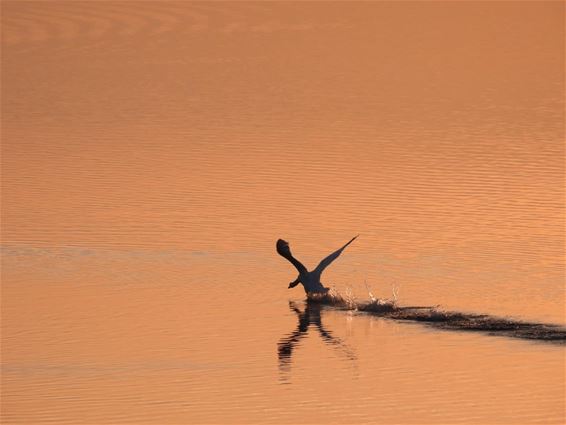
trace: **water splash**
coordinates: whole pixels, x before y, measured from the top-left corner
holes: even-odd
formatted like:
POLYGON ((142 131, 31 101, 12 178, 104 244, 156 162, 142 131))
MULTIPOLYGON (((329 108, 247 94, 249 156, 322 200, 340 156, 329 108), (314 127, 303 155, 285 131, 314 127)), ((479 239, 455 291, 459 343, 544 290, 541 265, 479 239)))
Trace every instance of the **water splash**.
POLYGON ((394 299, 377 299, 368 288, 370 300, 364 301, 357 301, 350 291, 345 295, 340 294, 337 290, 333 289, 323 294, 307 294, 307 301, 333 306, 340 309, 364 312, 386 318, 396 320, 420 322, 426 325, 441 329, 461 331, 473 331, 494 335, 550 342, 561 344, 566 344, 566 328, 552 324, 519 321, 507 318, 503 318, 484 314, 466 313, 443 310, 437 306, 398 306, 397 296, 394 291, 394 299))

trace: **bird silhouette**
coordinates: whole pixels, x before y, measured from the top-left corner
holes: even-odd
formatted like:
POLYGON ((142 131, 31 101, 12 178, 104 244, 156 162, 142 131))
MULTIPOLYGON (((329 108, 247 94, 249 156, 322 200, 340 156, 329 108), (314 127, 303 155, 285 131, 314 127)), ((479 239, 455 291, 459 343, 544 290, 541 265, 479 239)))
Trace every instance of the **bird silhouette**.
POLYGON ((357 235, 339 249, 332 253, 322 260, 314 270, 310 271, 298 260, 292 255, 289 245, 289 243, 281 239, 277 240, 276 247, 278 254, 285 258, 295 266, 299 273, 298 278, 289 284, 288 288, 292 288, 296 286, 300 283, 302 284, 307 294, 312 293, 324 293, 328 292, 329 288, 324 287, 320 280, 322 272, 341 254, 343 250, 360 235, 357 235))

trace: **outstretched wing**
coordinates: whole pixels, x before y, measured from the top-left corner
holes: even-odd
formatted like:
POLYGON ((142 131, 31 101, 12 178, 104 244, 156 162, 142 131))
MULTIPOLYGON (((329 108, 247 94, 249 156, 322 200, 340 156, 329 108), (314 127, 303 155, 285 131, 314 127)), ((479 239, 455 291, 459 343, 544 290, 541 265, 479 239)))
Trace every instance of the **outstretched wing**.
POLYGON ((358 235, 353 238, 347 243, 339 249, 328 256, 321 261, 313 272, 322 273, 324 269, 330 265, 335 259, 339 257, 339 256, 346 247, 356 239, 359 235, 358 235))
POLYGON ((281 239, 277 240, 276 248, 278 253, 292 263, 297 269, 301 274, 307 272, 306 267, 292 255, 289 246, 288 242, 281 239))

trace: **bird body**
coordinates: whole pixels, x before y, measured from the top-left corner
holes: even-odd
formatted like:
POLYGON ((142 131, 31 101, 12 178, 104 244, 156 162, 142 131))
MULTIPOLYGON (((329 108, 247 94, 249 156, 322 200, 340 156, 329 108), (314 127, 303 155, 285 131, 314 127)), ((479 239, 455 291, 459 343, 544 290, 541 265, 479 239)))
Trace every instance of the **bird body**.
POLYGON ((320 274, 314 271, 310 272, 307 271, 306 273, 301 273, 295 281, 289 284, 289 288, 292 288, 300 283, 302 284, 304 288, 306 293, 313 292, 327 292, 329 289, 323 286, 320 280, 320 274))
POLYGON ((289 289, 297 286, 300 282, 303 286, 306 293, 323 293, 328 292, 329 288, 324 287, 320 280, 322 272, 341 254, 344 249, 358 237, 357 235, 339 249, 323 259, 314 270, 310 271, 298 260, 292 255, 288 242, 281 239, 277 240, 276 248, 278 253, 292 263, 299 272, 297 279, 289 284, 289 289))

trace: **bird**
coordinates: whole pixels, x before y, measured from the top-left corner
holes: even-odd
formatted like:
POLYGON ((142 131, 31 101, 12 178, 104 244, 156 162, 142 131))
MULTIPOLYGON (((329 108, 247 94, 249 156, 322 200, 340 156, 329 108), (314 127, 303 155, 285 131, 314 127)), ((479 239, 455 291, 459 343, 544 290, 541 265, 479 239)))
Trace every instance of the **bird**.
POLYGON ((341 254, 344 249, 356 239, 360 235, 357 235, 343 246, 323 259, 314 270, 310 271, 298 260, 292 255, 288 242, 282 239, 278 239, 276 245, 277 253, 293 264, 299 273, 298 277, 292 282, 288 286, 289 289, 293 288, 300 283, 302 284, 307 295, 310 293, 325 293, 329 291, 329 288, 324 287, 321 282, 320 279, 322 272, 341 254))

